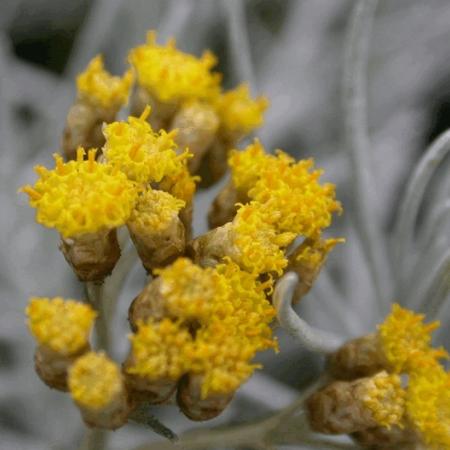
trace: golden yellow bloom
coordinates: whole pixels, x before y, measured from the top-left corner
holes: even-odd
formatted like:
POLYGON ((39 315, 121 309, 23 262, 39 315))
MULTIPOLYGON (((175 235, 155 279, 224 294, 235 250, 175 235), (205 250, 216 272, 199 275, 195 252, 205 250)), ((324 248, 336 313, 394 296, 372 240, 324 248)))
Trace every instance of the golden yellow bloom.
POLYGON ((239 252, 239 263, 241 267, 253 273, 275 272, 280 275, 288 262, 282 249, 288 246, 295 238, 295 234, 291 233, 277 233, 272 225, 268 222, 267 218, 271 211, 267 211, 254 201, 240 207, 232 223, 233 231, 235 234, 234 242, 239 252))
POLYGON ((181 319, 186 319, 209 320, 213 303, 222 301, 227 296, 227 287, 224 280, 211 268, 202 268, 196 265, 186 258, 179 258, 175 263, 163 269, 156 270, 155 273, 161 277, 162 282, 161 289, 161 293, 164 298, 167 309, 174 316, 181 319))
MULTIPOLYGON (((253 143, 247 146, 243 152, 235 149, 231 150, 228 159, 228 165, 230 166, 233 182, 236 188, 246 193, 255 185, 259 178, 261 173, 269 167, 275 162, 276 158, 272 155, 266 153, 264 148, 258 139, 254 139, 253 143)), ((287 157, 286 165, 295 161, 283 153, 279 159, 287 157)))
POLYGON ((424 442, 430 450, 450 450, 450 373, 446 372, 441 365, 432 358, 426 358, 427 362, 422 365, 421 369, 416 371, 410 375, 406 401, 406 407, 409 420, 419 432, 424 442))
POLYGON ((123 389, 123 381, 119 366, 111 360, 103 353, 90 352, 76 360, 69 370, 68 383, 70 393, 73 399, 78 405, 91 409, 101 409, 107 406, 116 399, 123 389))
MULTIPOLYGON (((200 177, 191 175, 187 166, 187 158, 184 158, 181 162, 180 166, 174 171, 165 177, 160 186, 165 190, 175 197, 182 200, 187 204, 191 202, 196 190, 196 184, 200 179, 200 177)), ((186 155, 190 157, 190 154, 186 155)))
POLYGON ((385 372, 380 372, 368 381, 365 396, 363 399, 364 405, 371 411, 374 418, 378 424, 388 428, 393 425, 403 427, 403 423, 405 408, 405 392, 401 385, 401 378, 397 375, 390 375, 385 372))
POLYGON ((56 297, 52 299, 46 298, 32 297, 26 311, 28 318, 27 322, 31 332, 39 343, 58 353, 65 355, 69 355, 74 354, 88 345, 88 339, 94 320, 96 316, 96 312, 88 305, 71 299, 66 300, 60 297, 56 297))
POLYGON ((324 240, 320 239, 316 240, 308 241, 308 245, 304 245, 301 251, 295 256, 295 261, 305 267, 311 269, 315 269, 321 266, 328 254, 337 244, 346 242, 344 238, 330 238, 324 240))
POLYGON ((160 322, 152 322, 151 320, 146 323, 138 323, 138 332, 129 336, 132 346, 133 364, 127 365, 126 369, 127 373, 141 376, 151 380, 158 380, 162 378, 166 378, 176 380, 185 373, 189 366, 190 362, 186 355, 186 347, 193 342, 191 335, 187 329, 182 327, 179 322, 174 322, 169 319, 164 319, 160 322))
POLYGON ((174 39, 170 40, 165 46, 157 45, 155 32, 151 31, 147 34, 147 43, 131 50, 129 54, 129 61, 136 71, 139 84, 145 88, 163 102, 170 101, 180 101, 196 99, 206 99, 216 96, 219 90, 220 74, 211 72, 211 68, 216 64, 216 58, 212 53, 206 52, 199 58, 182 52, 176 48, 174 39))
POLYGON ((127 179, 125 175, 110 165, 95 162, 95 150, 88 150, 88 160, 84 160, 85 151, 79 147, 77 154, 77 160, 64 163, 62 157, 56 154, 54 155, 56 166, 54 170, 49 170, 42 166, 36 166, 34 170, 38 173, 39 178, 34 187, 27 185, 20 190, 30 195, 30 206, 37 208, 36 220, 44 226, 55 228, 65 237, 70 237, 114 228, 123 225, 129 217, 135 202, 137 194, 135 185, 127 179))
POLYGON ((214 324, 197 332, 195 344, 188 354, 189 359, 192 365, 191 372, 197 374, 203 374, 203 379, 201 389, 201 397, 204 399, 210 395, 219 394, 229 394, 234 392, 253 372, 257 368, 262 366, 250 362, 255 355, 257 350, 253 344, 243 337, 238 339, 234 336, 230 336, 226 326, 222 326, 217 320, 214 324))
POLYGON ((181 208, 185 207, 185 202, 176 198, 167 192, 149 188, 140 195, 132 212, 129 220, 143 229, 155 231, 161 230, 166 228, 178 214, 181 208))
POLYGON ((313 159, 303 160, 297 162, 287 154, 278 149, 275 155, 266 154, 263 147, 256 139, 253 144, 249 145, 243 152, 232 150, 228 162, 232 171, 233 182, 237 189, 246 192, 251 199, 264 205, 264 210, 270 212, 267 220, 274 225, 277 231, 290 232, 307 237, 317 238, 323 229, 331 225, 332 213, 342 211, 341 205, 335 198, 335 185, 328 183, 321 185, 319 181, 322 171, 313 169, 313 159))
POLYGON ((220 119, 220 125, 225 132, 232 133, 237 133, 242 136, 249 133, 258 127, 263 123, 263 114, 268 105, 268 101, 266 97, 261 96, 254 99, 251 98, 248 84, 242 84, 236 88, 220 95, 217 100, 215 106, 220 119))
POLYGON ((425 315, 415 313, 396 304, 393 304, 391 313, 386 318, 383 323, 378 326, 378 334, 383 352, 388 362, 392 367, 395 372, 410 371, 414 369, 417 358, 426 353, 434 358, 442 358, 447 356, 447 352, 443 348, 435 349, 431 348, 431 332, 440 326, 438 321, 427 324, 423 323, 425 315))
POLYGON ((77 88, 79 96, 89 102, 100 106, 104 108, 118 108, 127 103, 131 85, 133 81, 133 75, 131 70, 127 71, 122 77, 111 76, 104 68, 102 55, 96 55, 90 62, 86 70, 77 77, 77 88))
POLYGON ((162 129, 158 134, 154 132, 146 119, 151 112, 148 106, 139 118, 130 116, 127 122, 114 122, 105 126, 103 131, 106 139, 104 154, 108 162, 116 165, 126 174, 129 179, 140 183, 159 182, 164 176, 179 172, 182 167, 182 162, 189 154, 185 152, 178 156, 175 151, 176 145, 174 138, 176 134, 175 130, 168 133, 162 129))

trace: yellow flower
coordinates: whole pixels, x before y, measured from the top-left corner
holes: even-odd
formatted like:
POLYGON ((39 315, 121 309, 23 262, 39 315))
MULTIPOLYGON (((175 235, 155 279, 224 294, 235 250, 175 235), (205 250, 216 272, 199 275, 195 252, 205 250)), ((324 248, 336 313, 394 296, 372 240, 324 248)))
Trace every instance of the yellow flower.
POLYGON ((176 380, 185 373, 189 366, 190 362, 185 353, 185 349, 193 341, 188 329, 182 327, 179 322, 174 322, 169 319, 164 319, 160 322, 152 322, 151 320, 146 323, 139 323, 137 333, 129 336, 132 345, 133 365, 127 366, 126 371, 131 374, 138 375, 153 380, 158 380, 165 378, 176 380))
POLYGON ((253 100, 250 96, 249 88, 248 84, 242 84, 236 88, 222 94, 217 100, 215 106, 220 119, 220 125, 225 132, 237 133, 242 136, 251 132, 263 123, 263 114, 268 105, 268 101, 266 97, 261 96, 253 100))
POLYGON ((378 334, 382 350, 387 360, 391 367, 395 372, 409 371, 414 370, 417 358, 426 353, 434 358, 442 358, 447 356, 447 352, 443 348, 435 349, 431 348, 431 332, 440 326, 438 321, 427 324, 423 323, 425 315, 415 313, 396 304, 393 304, 391 313, 386 318, 383 323, 378 326, 378 334))
MULTIPOLYGON (((196 184, 201 178, 197 176, 191 176, 187 166, 187 158, 184 158, 180 163, 179 167, 171 173, 166 175, 160 184, 160 188, 168 192, 175 197, 182 200, 187 204, 191 202, 196 190, 196 184)), ((186 155, 190 157, 191 153, 186 155)))
POLYGON ((421 369, 416 371, 410 375, 406 401, 406 406, 408 417, 413 426, 420 434, 427 447, 431 450, 450 450, 450 373, 446 372, 441 365, 437 363, 435 359, 426 357, 427 361, 422 365, 421 369))
POLYGON ((60 354, 67 355, 74 354, 88 345, 88 339, 94 320, 96 316, 96 312, 88 305, 70 299, 66 300, 60 297, 56 297, 52 299, 46 298, 32 297, 26 311, 28 318, 27 322, 31 332, 35 337, 38 343, 47 347, 60 354))
POLYGON ((174 197, 168 193, 163 191, 149 188, 139 196, 134 209, 131 214, 129 221, 143 229, 153 230, 156 231, 166 229, 175 217, 178 216, 178 212, 185 206, 185 202, 174 197))
POLYGON ((139 84, 145 88, 163 102, 174 101, 181 101, 197 99, 208 99, 217 95, 219 91, 220 75, 216 73, 211 72, 211 68, 216 64, 216 58, 212 53, 206 52, 199 58, 182 52, 175 47, 175 40, 170 40, 165 47, 156 43, 156 34, 151 30, 147 35, 147 43, 131 50, 129 54, 129 61, 136 71, 139 84))
POLYGON ((155 273, 160 276, 162 282, 161 289, 161 293, 164 298, 166 307, 172 316, 182 319, 186 319, 209 320, 213 303, 222 301, 227 295, 227 287, 224 281, 213 268, 202 268, 196 265, 186 258, 178 258, 176 262, 166 268, 156 270, 155 273))
POLYGON ((335 185, 328 183, 320 184, 319 181, 322 171, 313 169, 313 159, 303 160, 297 162, 281 150, 277 150, 276 155, 267 154, 259 141, 255 140, 253 144, 249 145, 244 151, 240 152, 236 150, 231 151, 228 162, 231 169, 233 182, 237 189, 248 194, 249 198, 263 205, 263 209, 269 213, 267 220, 280 232, 289 232, 307 237, 318 238, 324 228, 330 226, 332 219, 332 213, 342 211, 341 205, 335 198, 335 185))
POLYGON ((272 225, 268 221, 268 217, 271 211, 266 211, 261 205, 255 202, 252 202, 248 204, 240 206, 232 224, 233 231, 235 236, 234 241, 239 253, 238 262, 242 268, 253 273, 275 272, 280 275, 287 264, 287 260, 282 249, 288 246, 295 238, 295 234, 291 233, 277 233, 272 225))
MULTIPOLYGON (((243 152, 235 149, 230 151, 228 159, 228 165, 230 166, 233 183, 238 190, 247 193, 255 185, 259 178, 262 171, 266 170, 272 164, 276 161, 275 157, 266 153, 264 148, 258 139, 254 139, 253 143, 247 146, 243 152)), ((283 153, 280 158, 287 158, 286 164, 288 164, 295 161, 283 153)))
POLYGON ((77 77, 77 88, 79 97, 99 106, 105 108, 111 108, 118 109, 123 105, 127 103, 130 89, 133 79, 133 75, 131 70, 127 71, 122 78, 110 75, 104 68, 102 56, 98 55, 91 60, 86 70, 77 77))
POLYGON ((110 165, 95 162, 95 150, 88 150, 88 160, 84 160, 85 150, 78 148, 76 161, 63 162, 62 157, 56 154, 54 155, 56 166, 52 171, 40 166, 36 166, 35 170, 40 177, 34 186, 24 186, 21 190, 29 195, 31 207, 37 208, 36 221, 47 227, 56 228, 65 238, 114 228, 123 225, 129 217, 135 202, 137 194, 135 185, 127 179, 125 175, 110 165))
POLYGON ((344 238, 331 238, 327 239, 306 239, 302 244, 299 251, 294 260, 305 268, 314 271, 320 268, 324 262, 328 254, 337 244, 346 242, 344 238))
POLYGON ((397 375, 390 375, 385 372, 380 372, 368 381, 366 391, 363 400, 364 404, 372 413, 373 417, 378 424, 384 427, 389 427, 396 425, 402 428, 405 409, 405 392, 401 385, 401 378, 397 375))
POLYGON ((154 132, 146 119, 150 113, 148 105, 139 118, 129 116, 128 122, 114 122, 105 126, 103 131, 106 141, 103 151, 107 161, 118 166, 127 176, 131 180, 141 183, 159 182, 164 176, 180 172, 182 165, 182 161, 190 155, 186 152, 180 155, 176 154, 175 150, 177 146, 174 140, 176 134, 175 130, 168 133, 162 130, 158 133, 154 132))
POLYGON ((119 366, 102 353, 89 352, 76 360, 69 370, 68 377, 68 384, 70 393, 74 401, 79 405, 86 408, 96 410, 105 408, 115 400, 120 395, 124 388, 123 381, 119 366))

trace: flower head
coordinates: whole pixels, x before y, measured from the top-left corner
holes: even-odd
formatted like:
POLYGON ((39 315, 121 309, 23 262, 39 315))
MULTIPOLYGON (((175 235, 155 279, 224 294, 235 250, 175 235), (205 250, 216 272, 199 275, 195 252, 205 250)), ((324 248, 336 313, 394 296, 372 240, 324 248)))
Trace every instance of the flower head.
POLYGON ((345 239, 341 238, 331 238, 327 239, 307 239, 303 242, 295 256, 295 263, 299 264, 306 269, 313 271, 320 269, 328 254, 337 244, 345 242, 345 239))
POLYGON ((164 319, 160 322, 154 322, 150 320, 145 323, 139 323, 137 333, 129 336, 131 342, 132 348, 133 363, 125 369, 130 374, 138 375, 153 380, 158 380, 162 378, 166 378, 176 380, 187 371, 190 362, 186 355, 186 347, 192 343, 192 337, 187 328, 183 328, 179 322, 175 322, 168 319, 164 319))
POLYGON ((185 206, 185 202, 172 196, 170 193, 149 188, 139 196, 135 206, 130 216, 129 221, 143 229, 158 231, 167 228, 174 218, 178 216, 179 210, 185 206))
POLYGON ((210 71, 216 63, 216 58, 212 53, 206 52, 199 58, 182 52, 175 47, 175 40, 170 40, 165 46, 157 45, 156 40, 156 34, 151 30, 147 36, 147 43, 131 50, 129 54, 129 61, 136 71, 139 84, 145 88, 163 102, 174 101, 181 101, 197 99, 206 99, 216 96, 219 90, 220 75, 210 71))
POLYGON ((447 357, 447 353, 443 348, 435 349, 431 348, 431 332, 440 326, 438 321, 427 324, 423 323, 425 315, 415 313, 396 304, 393 304, 391 313, 386 318, 383 323, 378 326, 378 334, 381 346, 386 359, 394 371, 399 372, 406 370, 410 371, 414 369, 417 358, 421 357, 425 354, 435 358, 447 357))
POLYGON ((227 288, 225 280, 219 276, 215 270, 211 268, 202 268, 193 263, 188 258, 179 258, 175 263, 163 269, 156 270, 155 273, 159 275, 161 280, 161 293, 164 298, 166 306, 171 315, 181 319, 196 319, 200 321, 208 321, 213 303, 221 302, 227 296, 227 288))
POLYGON ((130 89, 133 79, 133 75, 131 70, 127 71, 122 77, 112 76, 104 69, 102 55, 98 55, 91 60, 86 70, 77 77, 77 88, 79 97, 89 102, 104 108, 112 108, 119 109, 122 105, 127 103, 130 89))
POLYGON ((390 375, 385 372, 381 372, 370 378, 367 384, 365 395, 363 399, 364 404, 371 412, 376 422, 383 427, 389 427, 393 425, 403 427, 403 421, 405 409, 405 392, 401 385, 401 378, 397 375, 390 375))
POLYGON ((66 300, 60 297, 51 298, 46 298, 32 297, 29 304, 26 309, 26 313, 28 317, 28 325, 32 334, 34 335, 39 344, 45 346, 58 353, 65 355, 71 355, 76 353, 87 346, 89 336, 94 320, 96 316, 96 312, 88 305, 71 299, 66 300))
POLYGON ((427 447, 433 450, 446 450, 450 449, 450 373, 446 372, 440 364, 438 364, 434 358, 423 358, 419 364, 421 368, 410 375, 406 401, 406 406, 408 417, 414 428, 418 431, 427 447))
POLYGON ((130 116, 127 122, 114 122, 105 126, 103 130, 106 140, 103 152, 107 161, 118 166, 127 176, 131 180, 141 183, 158 182, 165 176, 177 173, 181 170, 183 160, 188 154, 177 155, 175 151, 176 147, 175 139, 176 131, 166 132, 162 130, 158 133, 154 132, 145 118, 151 113, 148 106, 139 118, 130 116))
POLYGON ((134 184, 127 179, 125 175, 110 165, 95 162, 95 150, 88 150, 88 160, 84 160, 85 151, 79 147, 77 154, 77 160, 64 163, 62 157, 56 154, 54 155, 56 166, 52 171, 40 166, 36 166, 35 170, 40 177, 34 186, 24 186, 21 190, 29 195, 31 206, 37 208, 36 220, 43 225, 57 229, 65 238, 114 228, 123 225, 129 217, 135 202, 137 193, 134 184))
POLYGON ((241 267, 253 273, 275 272, 281 274, 283 269, 287 266, 287 260, 284 254, 283 248, 287 247, 295 238, 294 233, 277 233, 274 228, 267 220, 268 212, 259 204, 255 202, 240 206, 232 224, 232 226, 235 237, 234 242, 238 250, 239 256, 239 263, 241 267))
POLYGON ((68 377, 68 384, 71 396, 76 403, 83 407, 94 410, 103 409, 113 402, 123 391, 124 386, 122 377, 119 366, 102 353, 89 352, 76 360, 69 370, 68 377))
POLYGON ((251 98, 248 84, 242 84, 236 88, 220 95, 217 100, 216 105, 217 112, 219 116, 222 129, 226 132, 231 133, 236 133, 240 136, 246 135, 262 124, 263 120, 263 114, 269 104, 267 98, 262 96, 255 99, 251 98))

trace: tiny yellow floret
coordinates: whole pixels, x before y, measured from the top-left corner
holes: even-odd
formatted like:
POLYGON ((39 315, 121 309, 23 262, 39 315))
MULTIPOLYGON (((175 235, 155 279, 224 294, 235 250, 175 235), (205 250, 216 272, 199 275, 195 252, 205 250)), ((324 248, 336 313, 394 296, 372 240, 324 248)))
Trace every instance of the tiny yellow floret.
POLYGON ((178 173, 182 167, 182 161, 188 157, 188 153, 177 155, 175 150, 177 146, 175 142, 176 130, 169 132, 162 130, 158 133, 154 132, 146 119, 151 112, 148 106, 139 118, 130 116, 127 122, 114 122, 105 126, 103 131, 106 141, 103 151, 107 161, 118 166, 127 176, 130 180, 142 183, 159 182, 164 176, 178 173))
POLYGON ((150 31, 147 36, 147 43, 131 50, 129 54, 129 61, 136 71, 138 83, 163 102, 174 102, 199 99, 207 99, 217 96, 219 91, 220 75, 211 71, 212 67, 216 64, 216 58, 212 53, 206 52, 199 58, 178 50, 175 45, 175 40, 171 39, 165 46, 156 44, 156 32, 150 31))
POLYGON ((431 347, 431 333, 440 326, 438 321, 432 322, 428 324, 423 323, 425 316, 406 309, 397 304, 393 304, 391 313, 386 318, 383 323, 378 326, 378 334, 382 350, 393 371, 398 372, 415 370, 414 368, 417 358, 423 354, 427 354, 437 359, 447 357, 447 352, 442 348, 435 349, 431 347))
POLYGON ((323 264, 327 256, 336 245, 345 242, 345 239, 341 238, 331 238, 327 239, 306 239, 302 244, 300 248, 301 250, 296 256, 295 261, 308 269, 314 271, 320 268, 323 264))
POLYGON ((73 399, 79 406, 94 410, 100 410, 106 408, 120 396, 124 389, 124 385, 119 366, 111 360, 103 353, 90 352, 85 355, 77 359, 74 364, 70 367, 68 375, 68 384, 70 393, 73 399))
POLYGON ((72 355, 87 347, 89 335, 95 318, 97 314, 89 305, 70 299, 66 300, 60 297, 48 298, 32 297, 29 304, 26 309, 26 315, 29 317, 27 322, 31 332, 34 336, 39 344, 45 346, 58 353, 64 355, 72 355))
POLYGON ((371 411, 374 418, 379 425, 385 427, 389 427, 396 425, 403 428, 404 415, 405 411, 405 392, 401 385, 401 380, 399 376, 390 374, 386 372, 380 372, 371 378, 367 385, 367 389, 363 400, 366 407, 371 411))
POLYGON ((445 371, 443 367, 433 359, 428 358, 428 362, 419 370, 411 374, 407 391, 406 406, 408 417, 410 422, 419 433, 427 448, 431 450, 450 450, 450 373, 445 371))
POLYGON ((91 60, 86 70, 77 77, 77 86, 78 94, 80 98, 104 108, 111 108, 118 109, 127 103, 130 90, 133 79, 133 75, 132 70, 128 70, 122 77, 112 76, 104 68, 102 55, 98 55, 91 60))
POLYGON ((166 192, 149 188, 139 196, 134 209, 131 214, 129 221, 144 230, 152 230, 157 231, 166 229, 178 215, 179 211, 186 205, 184 201, 177 198, 166 192))
POLYGON ((51 228, 55 228, 66 238, 115 228, 124 224, 130 215, 137 196, 135 185, 122 173, 112 166, 95 161, 95 150, 89 150, 88 159, 84 160, 85 151, 79 147, 77 154, 77 160, 64 163, 60 155, 54 154, 56 166, 52 171, 40 166, 36 166, 35 170, 40 177, 33 187, 28 185, 23 187, 21 191, 29 195, 30 205, 37 209, 36 219, 38 223, 51 228))
POLYGON ((129 335, 132 347, 132 352, 133 364, 126 368, 127 373, 141 376, 151 380, 169 379, 176 380, 188 370, 190 362, 186 355, 186 347, 192 343, 192 337, 187 328, 183 328, 179 322, 175 322, 168 319, 164 319, 160 322, 154 322, 150 320, 145 323, 142 322, 138 323, 138 330, 136 334, 129 335))
POLYGON ((268 101, 266 97, 261 96, 254 99, 251 98, 248 84, 242 84, 236 88, 220 95, 215 106, 220 119, 220 126, 225 132, 238 134, 239 136, 244 136, 260 126, 263 122, 263 114, 268 105, 268 101))

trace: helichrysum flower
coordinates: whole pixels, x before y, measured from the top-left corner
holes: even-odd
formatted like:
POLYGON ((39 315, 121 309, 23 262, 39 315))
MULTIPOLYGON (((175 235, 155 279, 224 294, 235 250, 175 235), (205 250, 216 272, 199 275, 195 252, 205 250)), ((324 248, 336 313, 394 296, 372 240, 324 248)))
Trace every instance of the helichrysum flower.
POLYGON ((447 357, 447 352, 442 348, 435 349, 431 347, 431 332, 440 326, 438 321, 427 324, 423 323, 425 316, 401 307, 397 304, 393 304, 391 313, 386 318, 383 323, 378 326, 378 335, 382 350, 386 359, 392 370, 396 372, 409 371, 413 370, 417 359, 423 354, 427 354, 435 358, 447 357))
POLYGON ((135 202, 137 194, 135 186, 122 172, 110 165, 95 162, 95 150, 88 150, 88 160, 84 160, 85 151, 80 148, 77 152, 77 160, 64 163, 61 156, 54 154, 56 165, 54 170, 49 170, 42 166, 36 166, 35 170, 40 177, 33 187, 28 185, 21 190, 29 195, 31 206, 37 209, 36 221, 45 226, 55 228, 65 237, 71 237, 115 228, 124 224, 129 217, 135 202))
POLYGON ((371 411, 374 418, 378 425, 388 427, 395 425, 403 427, 403 423, 405 408, 405 392, 401 385, 401 378, 397 375, 392 375, 385 372, 381 372, 372 377, 366 386, 366 391, 363 400, 365 406, 371 411))
POLYGON ((212 53, 206 52, 199 58, 178 50, 173 39, 164 46, 156 44, 156 34, 152 31, 147 34, 147 43, 131 50, 129 54, 129 61, 136 71, 138 83, 162 101, 182 101, 194 99, 207 99, 217 95, 219 89, 220 75, 210 71, 216 63, 216 58, 212 53))
POLYGON ((202 321, 208 321, 211 313, 213 303, 221 302, 225 299, 228 292, 227 289, 226 280, 219 276, 215 270, 211 268, 202 268, 196 265, 186 258, 179 258, 176 262, 166 268, 154 272, 160 276, 161 284, 160 292, 164 299, 168 313, 174 317, 181 319, 196 319, 202 321))
POLYGON ((120 394, 123 389, 123 382, 120 370, 117 364, 108 358, 105 354, 101 353, 90 352, 77 359, 69 370, 68 384, 71 396, 76 403, 81 406, 92 410, 101 409, 109 405, 120 394))
POLYGON ((341 205, 335 198, 335 186, 329 183, 320 184, 319 179, 323 172, 313 168, 314 163, 312 159, 303 160, 296 162, 281 150, 277 151, 276 156, 265 154, 260 142, 256 141, 242 152, 233 151, 229 159, 233 180, 237 188, 246 190, 250 198, 264 205, 266 211, 270 212, 275 219, 274 224, 279 231, 286 231, 307 237, 319 236, 323 228, 330 226, 333 212, 341 212, 341 205))
POLYGON ((289 245, 295 238, 295 234, 291 233, 277 233, 275 229, 267 220, 268 212, 262 206, 255 201, 240 207, 232 223, 232 227, 234 235, 234 244, 238 251, 236 261, 245 269, 253 273, 275 272, 281 274, 288 262, 285 256, 283 249, 289 245))
POLYGON ((129 221, 143 230, 158 231, 167 228, 175 217, 177 217, 179 212, 185 205, 184 201, 176 198, 169 193, 159 190, 149 188, 140 195, 130 216, 129 221))
POLYGON ((148 106, 139 118, 130 116, 127 122, 114 122, 105 126, 104 131, 106 142, 103 150, 107 161, 117 165, 127 175, 129 179, 140 183, 159 182, 165 176, 182 171, 182 160, 189 156, 187 152, 177 156, 175 151, 176 145, 174 139, 176 131, 168 133, 162 130, 158 133, 154 132, 149 124, 145 119, 151 113, 148 106))
POLYGON ((94 310, 88 305, 71 299, 66 300, 60 297, 51 298, 46 298, 32 297, 26 311, 28 318, 28 326, 39 344, 47 347, 59 354, 66 355, 71 355, 76 353, 84 348, 88 345, 88 339, 96 314, 94 310))
POLYGON ((267 98, 261 96, 255 99, 251 98, 248 84, 242 84, 236 88, 220 95, 215 102, 215 106, 220 119, 220 124, 221 128, 225 133, 236 134, 240 136, 246 135, 258 127, 263 123, 263 114, 269 104, 267 98))
POLYGON ((104 69, 102 56, 99 55, 91 60, 86 70, 77 77, 77 86, 78 94, 80 98, 103 108, 112 108, 117 109, 121 106, 127 103, 130 90, 133 79, 133 75, 131 70, 127 71, 123 77, 112 76, 104 69))
POLYGON ((175 322, 169 319, 164 319, 160 322, 150 321, 138 323, 138 330, 136 334, 129 335, 132 347, 133 362, 125 368, 127 373, 144 377, 150 380, 155 380, 166 379, 177 380, 188 370, 190 363, 186 353, 186 349, 188 345, 192 344, 192 337, 188 329, 181 326, 180 322, 175 322))
POLYGON ((409 421, 412 425, 419 433, 424 442, 430 450, 446 450, 450 449, 450 373, 446 372, 442 366, 433 359, 425 358, 425 363, 422 367, 417 367, 415 371, 410 375, 406 400, 406 407, 409 421))

